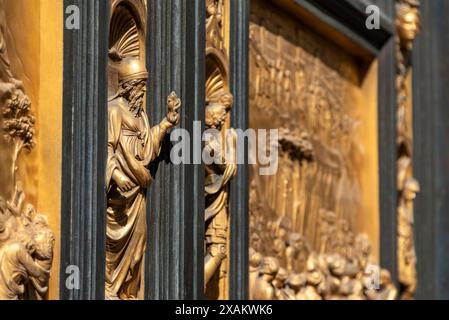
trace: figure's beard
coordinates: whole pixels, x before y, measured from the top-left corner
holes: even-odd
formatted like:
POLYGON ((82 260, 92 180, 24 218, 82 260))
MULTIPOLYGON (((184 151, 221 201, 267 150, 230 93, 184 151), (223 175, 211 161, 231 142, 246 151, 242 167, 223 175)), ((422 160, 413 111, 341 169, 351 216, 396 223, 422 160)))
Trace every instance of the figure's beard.
POLYGON ((129 96, 129 110, 134 113, 135 112, 137 116, 138 115, 143 111, 144 91, 140 88, 136 88, 131 91, 131 92, 129 96))

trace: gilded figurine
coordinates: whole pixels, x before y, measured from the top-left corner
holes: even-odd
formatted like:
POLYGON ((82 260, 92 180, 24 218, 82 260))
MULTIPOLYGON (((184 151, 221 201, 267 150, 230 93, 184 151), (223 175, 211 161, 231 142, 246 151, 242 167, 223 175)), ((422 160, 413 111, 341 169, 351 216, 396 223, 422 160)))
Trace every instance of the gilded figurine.
POLYGON ((53 232, 49 229, 47 220, 44 215, 36 213, 32 205, 28 205, 25 211, 20 211, 20 204, 7 202, 5 203, 3 199, 0 200, 0 300, 21 300, 25 299, 40 300, 44 299, 48 290, 48 284, 53 257, 53 250, 55 239, 53 232))
POLYGON ((254 286, 253 298, 256 300, 275 300, 276 296, 276 289, 273 284, 273 282, 279 270, 279 263, 277 259, 273 257, 265 257, 263 262, 263 266, 262 273, 257 279, 254 286))
POLYGON ((250 248, 249 257, 249 289, 250 287, 249 294, 249 299, 253 300, 253 294, 254 290, 257 280, 260 275, 262 270, 263 258, 262 254, 256 251, 252 248, 250 248))
POLYGON ((396 74, 397 96, 397 142, 398 156, 397 160, 398 198, 398 206, 397 210, 398 228, 397 234, 398 242, 397 254, 398 264, 398 276, 401 287, 400 294, 401 299, 412 299, 416 290, 417 281, 416 270, 416 257, 413 236, 413 200, 420 189, 418 181, 413 176, 413 144, 411 98, 407 81, 412 68, 411 55, 414 41, 420 29, 420 13, 419 8, 420 4, 418 0, 397 0, 396 5, 396 47, 397 69, 396 74))
POLYGON ((53 251, 55 243, 55 235, 49 227, 46 215, 37 213, 33 205, 29 203, 24 209, 25 194, 18 176, 20 163, 19 158, 23 151, 31 152, 35 145, 35 118, 31 109, 31 100, 26 94, 22 83, 15 78, 11 70, 5 35, 8 31, 4 11, 0 6, 0 114, 2 134, 0 138, 5 140, 10 146, 11 154, 9 154, 11 166, 9 173, 12 181, 10 196, 8 202, 0 195, 0 300, 41 300, 46 298, 53 259, 53 251))
POLYGON ((144 101, 148 74, 142 61, 138 58, 117 56, 117 52, 111 52, 115 60, 121 60, 117 68, 119 85, 117 92, 109 99, 108 110, 108 151, 106 180, 107 194, 107 231, 106 254, 106 298, 111 300, 120 299, 137 299, 141 288, 143 260, 147 240, 146 209, 147 204, 146 192, 151 183, 152 179, 148 166, 160 153, 162 140, 169 129, 175 127, 179 122, 178 110, 182 104, 174 92, 167 99, 168 111, 167 115, 158 125, 151 127, 145 108, 144 101))
MULTIPOLYGON (((205 144, 205 151, 209 154, 213 154, 214 158, 220 160, 206 166, 205 181, 206 202, 205 219, 205 239, 206 245, 204 282, 206 287, 212 278, 218 271, 218 283, 224 279, 226 274, 226 267, 223 262, 226 256, 228 241, 228 185, 230 180, 235 176, 237 168, 235 161, 226 157, 230 148, 235 151, 235 135, 226 135, 226 146, 223 146, 219 138, 212 135, 205 144)), ((215 129, 219 131, 224 130, 224 125, 233 102, 233 96, 229 93, 223 92, 210 102, 206 108, 206 129, 215 129)))
POLYGON ((413 210, 413 202, 420 189, 419 183, 411 175, 411 158, 404 156, 398 160, 398 181, 399 205, 397 210, 398 220, 398 259, 399 281, 401 285, 401 299, 413 299, 417 284, 416 279, 416 264, 417 260, 415 250, 413 236, 413 227, 414 223, 413 210))
POLYGON ((132 300, 142 298, 143 290, 142 282, 144 257, 147 239, 146 211, 147 205, 147 190, 153 180, 148 166, 160 155, 162 141, 168 130, 179 124, 180 118, 178 111, 181 106, 181 102, 173 91, 167 98, 167 115, 158 125, 151 127, 146 111, 146 88, 148 73, 145 64, 144 28, 138 21, 144 21, 146 9, 144 2, 133 1, 130 3, 120 2, 113 8, 109 33, 109 67, 108 132, 108 151, 106 175, 107 208, 106 243, 106 273, 105 298, 111 300, 132 300), (139 3, 143 6, 136 10, 130 10, 139 3))

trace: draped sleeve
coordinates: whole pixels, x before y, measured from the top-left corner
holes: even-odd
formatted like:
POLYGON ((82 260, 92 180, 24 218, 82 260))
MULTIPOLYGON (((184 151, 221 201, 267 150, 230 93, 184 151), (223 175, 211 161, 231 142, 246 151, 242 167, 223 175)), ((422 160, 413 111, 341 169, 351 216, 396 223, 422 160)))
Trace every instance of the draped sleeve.
POLYGON ((109 188, 111 183, 112 175, 115 170, 119 168, 119 163, 115 153, 117 149, 119 142, 121 131, 121 125, 122 119, 121 114, 118 108, 119 108, 115 103, 111 103, 108 109, 108 155, 107 160, 106 181, 106 185, 109 190, 109 188))

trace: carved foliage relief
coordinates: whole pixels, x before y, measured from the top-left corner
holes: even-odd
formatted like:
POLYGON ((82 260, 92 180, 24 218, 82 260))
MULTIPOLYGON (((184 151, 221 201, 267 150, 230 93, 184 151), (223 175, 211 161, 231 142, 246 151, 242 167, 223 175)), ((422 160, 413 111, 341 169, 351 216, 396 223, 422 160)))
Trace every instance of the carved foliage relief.
POLYGON ((31 152, 35 145, 35 119, 32 109, 32 102, 25 92, 24 86, 20 80, 16 79, 11 69, 8 51, 7 35, 9 31, 6 22, 4 9, 0 2, 0 118, 2 166, 6 163, 9 168, 1 173, 5 176, 3 181, 9 181, 0 194, 0 300, 34 299, 39 300, 46 298, 53 257, 53 251, 55 240, 55 236, 48 226, 47 216, 37 212, 31 203, 26 204, 27 196, 20 180, 19 167, 23 165, 19 158, 26 152, 31 152))
POLYGON ((361 89, 363 74, 355 58, 339 47, 315 33, 309 28, 263 1, 252 1, 252 13, 250 21, 250 128, 280 128, 278 143, 280 152, 279 169, 275 176, 259 176, 255 169, 251 177, 250 210, 250 299, 394 299, 397 292, 391 282, 389 272, 378 268, 371 249, 371 243, 378 240, 371 234, 365 235, 360 221, 370 219, 375 222, 378 217, 367 212, 364 205, 367 200, 363 191, 367 186, 361 175, 368 157, 369 144, 360 130, 366 123, 364 113, 369 104, 361 89), (373 273, 378 276, 377 287, 370 286, 373 273))

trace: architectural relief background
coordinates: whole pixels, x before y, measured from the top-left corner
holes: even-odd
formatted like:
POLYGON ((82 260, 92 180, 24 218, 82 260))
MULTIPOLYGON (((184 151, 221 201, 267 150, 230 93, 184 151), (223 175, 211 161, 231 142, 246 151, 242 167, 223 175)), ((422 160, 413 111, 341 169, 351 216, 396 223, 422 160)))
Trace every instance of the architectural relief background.
MULTIPOLYGON (((31 153, 22 152, 18 160, 18 171, 17 180, 21 182, 26 197, 24 202, 33 204, 37 212, 46 214, 50 228, 55 234, 55 238, 59 239, 60 221, 61 155, 62 95, 62 34, 63 30, 62 19, 62 2, 43 0, 30 1, 24 0, 11 1, 0 0, 0 8, 4 13, 2 24, 13 76, 21 81, 24 89, 31 102, 31 108, 36 120, 34 128, 36 145, 31 153)), ((7 199, 11 198, 11 160, 12 150, 10 144, 6 144, 4 139, 0 137, 0 179, 2 183, 0 187, 0 195, 7 199)), ((59 241, 57 239, 53 251, 53 264, 47 297, 52 300, 58 298, 59 284, 59 241)))
POLYGON ((375 293, 369 289, 369 269, 378 261, 379 231, 377 142, 377 88, 376 63, 367 66, 350 54, 291 17, 263 1, 252 1, 250 35, 250 128, 281 128, 278 144, 280 148, 279 170, 275 176, 259 176, 254 169, 251 179, 250 212, 250 287, 252 298, 325 299, 344 298, 361 299, 394 298, 397 290, 391 285, 389 271, 380 272, 381 291, 375 293))
POLYGON ((398 200, 397 219, 398 227, 397 248, 398 272, 402 299, 410 299, 414 297, 417 285, 417 273, 416 266, 417 260, 414 242, 414 200, 420 189, 420 184, 413 176, 413 119, 412 84, 412 53, 413 43, 420 29, 420 2, 416 0, 396 0, 396 25, 395 52, 397 61, 396 72, 397 107, 397 121, 396 125, 397 135, 397 178, 398 200))

